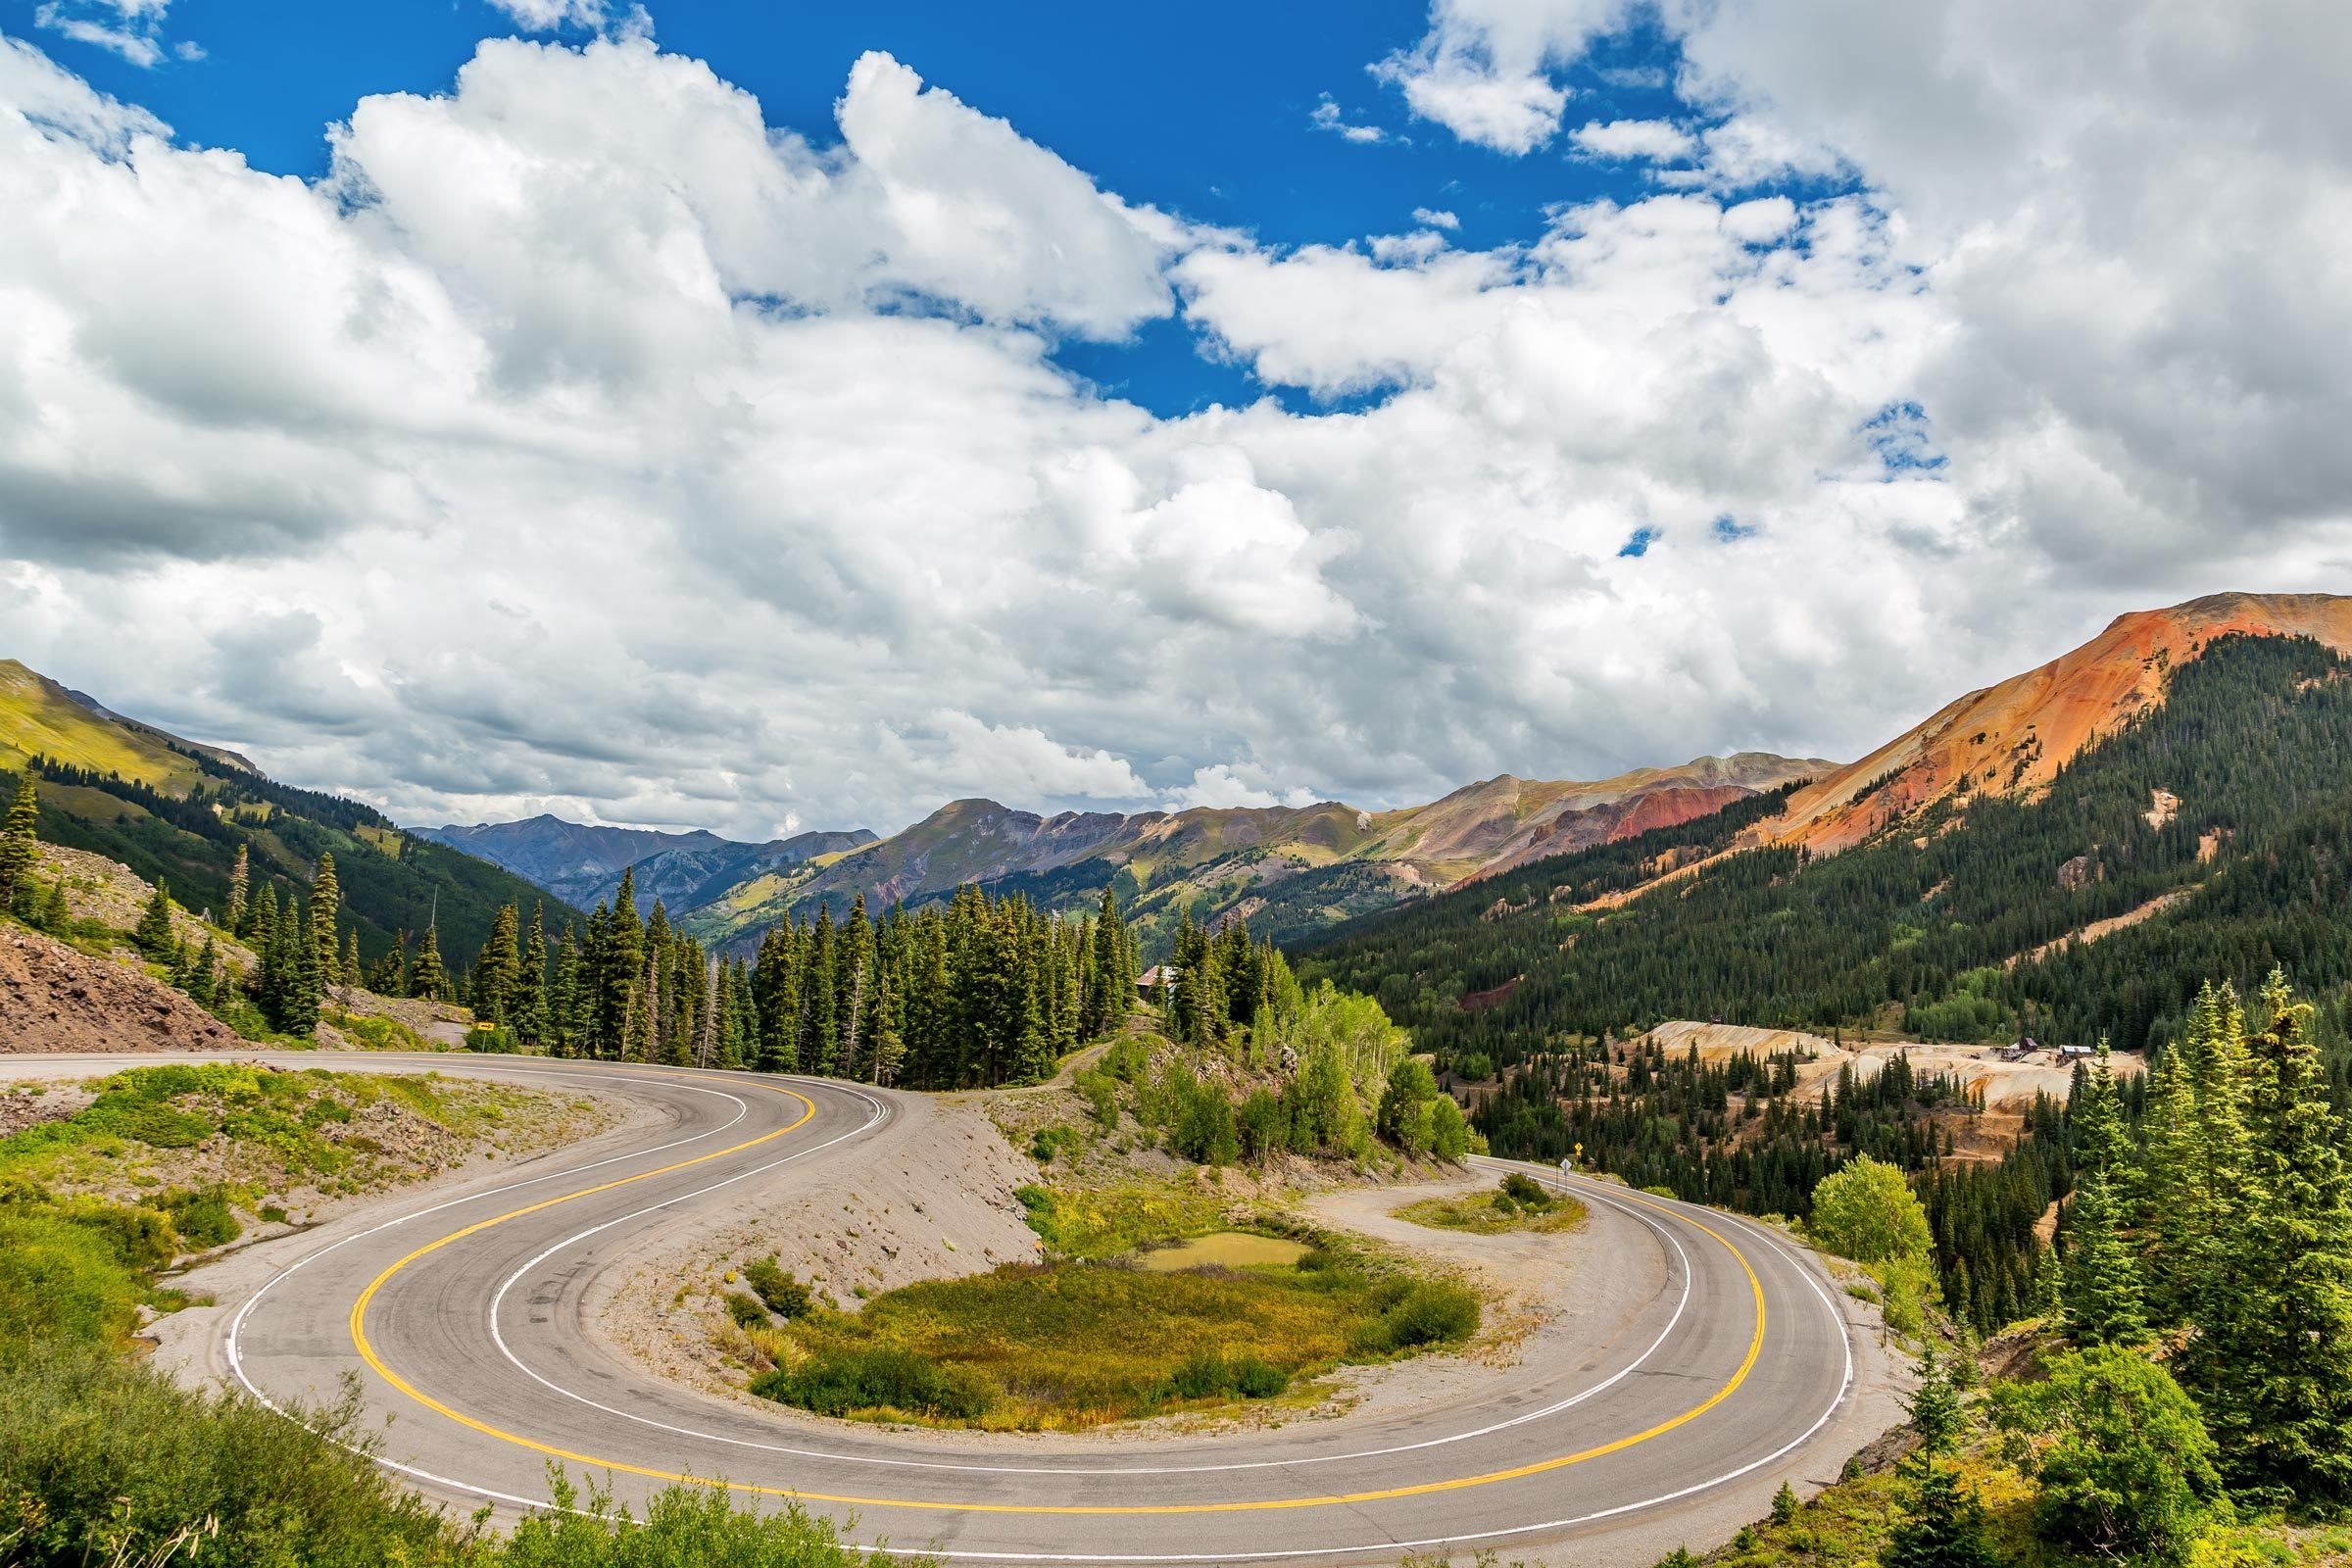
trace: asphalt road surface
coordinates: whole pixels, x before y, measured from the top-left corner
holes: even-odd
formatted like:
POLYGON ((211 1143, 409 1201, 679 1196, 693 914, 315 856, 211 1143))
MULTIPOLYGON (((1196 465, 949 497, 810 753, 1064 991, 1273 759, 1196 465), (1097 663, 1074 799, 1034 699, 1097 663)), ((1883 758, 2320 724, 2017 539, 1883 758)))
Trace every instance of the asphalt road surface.
MULTIPOLYGON (((517 1058, 302 1055, 301 1065, 447 1072, 617 1091, 657 1108, 653 1118, 465 1189, 410 1194, 209 1268, 221 1301, 202 1354, 211 1367, 284 1409, 328 1399, 357 1372, 371 1418, 391 1418, 379 1458, 432 1494, 517 1506, 545 1503, 549 1461, 612 1482, 624 1501, 682 1479, 723 1480, 744 1502, 800 1503, 850 1523, 854 1539, 966 1560, 1031 1563, 1382 1563, 1413 1550, 1499 1549, 1570 1563, 1649 1560, 1681 1520, 1693 1546, 1747 1515, 1783 1475, 1828 1479, 1857 1442, 1857 1358, 1868 1353, 1818 1262, 1761 1226, 1600 1182, 1568 1180, 1626 1269, 1657 1284, 1573 1366, 1527 1365, 1474 1398, 1378 1421, 1303 1421, 1265 1431, 1166 1442, 940 1435, 818 1421, 668 1385, 585 1328, 597 1281, 681 1215, 834 1163, 907 1156, 901 1097, 839 1082, 517 1058)), ((93 1069, 121 1068, 134 1057, 82 1058, 93 1069)))

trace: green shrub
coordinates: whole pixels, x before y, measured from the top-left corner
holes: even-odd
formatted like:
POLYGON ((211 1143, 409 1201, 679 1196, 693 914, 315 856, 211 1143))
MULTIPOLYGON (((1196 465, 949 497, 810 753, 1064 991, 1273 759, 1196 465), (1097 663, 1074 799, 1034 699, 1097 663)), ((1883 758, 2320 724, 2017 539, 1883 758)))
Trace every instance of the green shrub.
POLYGON ((742 1292, 728 1292, 724 1298, 724 1303, 730 1316, 739 1327, 748 1328, 769 1325, 770 1320, 767 1310, 757 1298, 742 1292))
POLYGON ((811 1306, 809 1288, 782 1269, 773 1255, 751 1263, 743 1271, 745 1280, 769 1311, 782 1318, 791 1319, 805 1316, 811 1306))
POLYGON ((1076 1075, 1073 1081, 1076 1088, 1089 1102, 1095 1121, 1103 1131, 1115 1131, 1119 1121, 1117 1095, 1117 1080, 1101 1071, 1090 1070, 1076 1075))
POLYGON ((1038 1164, 1051 1164, 1063 1151, 1081 1148, 1083 1139, 1076 1129, 1060 1123, 1039 1130, 1033 1136, 1030 1152, 1038 1164))
POLYGON ((1550 1208, 1554 1201, 1552 1194, 1535 1179, 1525 1173, 1513 1171, 1505 1175, 1500 1182, 1499 1195, 1510 1199, 1515 1204, 1540 1211, 1550 1208))
POLYGON ((1396 1297, 1377 1319, 1362 1326, 1354 1335, 1354 1347, 1367 1353, 1390 1353, 1424 1346, 1460 1342, 1476 1332, 1481 1316, 1476 1295, 1461 1286, 1439 1280, 1409 1284, 1392 1282, 1383 1292, 1396 1297))
POLYGON ((29 1341, 111 1344, 128 1333, 134 1322, 141 1285, 104 1230, 63 1217, 59 1212, 15 1206, 0 1209, 0 1359, 29 1341))
POLYGON ((1204 1081, 1181 1062, 1171 1062, 1162 1076, 1161 1094, 1170 1107, 1170 1145, 1178 1154, 1198 1164, 1220 1166, 1239 1158, 1241 1152, 1232 1105, 1216 1083, 1204 1081))
POLYGON ((907 1414, 969 1421, 979 1419, 996 1400, 997 1391, 986 1375, 971 1367, 943 1366, 925 1356, 891 1348, 818 1352, 799 1367, 772 1371, 753 1381, 752 1393, 825 1415, 840 1416, 865 1410, 890 1410, 907 1414))
POLYGON ((1187 1358, 1167 1380, 1160 1392, 1161 1398, 1195 1400, 1235 1397, 1263 1398, 1276 1396, 1288 1387, 1289 1375, 1258 1357, 1247 1354, 1230 1360, 1218 1351, 1200 1351, 1187 1358))
POLYGON ((1934 1242, 1924 1207, 1900 1170, 1864 1154, 1816 1185, 1807 1233, 1821 1248, 1866 1265, 1891 1260, 1916 1261, 1928 1258, 1934 1242))
POLYGON ((2169 1564, 2184 1562, 2216 1512, 2228 1512, 2215 1463, 2218 1449, 2195 1403, 2164 1367, 2127 1348, 2100 1347, 2049 1356, 2043 1382, 2001 1384, 1993 1397, 1996 1422, 2009 1437, 2014 1454, 2041 1482, 2038 1526, 2048 1540, 2101 1556, 2169 1564))
MULTIPOLYGON (((334 1409, 298 1412, 327 1440, 241 1396, 193 1393, 101 1346, 51 1341, 17 1349, 0 1347, 0 1505, 26 1530, 9 1560, 30 1565, 165 1561, 169 1542, 212 1529, 191 1561, 318 1568, 456 1567, 473 1555, 437 1506, 407 1491, 369 1462, 355 1385, 334 1409)), ((0 1242, 0 1261, 16 1256, 19 1248, 0 1242)))
POLYGON ((1261 1161, 1287 1145, 1288 1135, 1282 1102, 1268 1090, 1260 1086, 1245 1099, 1236 1115, 1236 1128, 1240 1153, 1245 1160, 1261 1161))
POLYGON ((525 1517, 497 1558, 501 1568, 886 1568, 895 1560, 882 1553, 865 1554, 842 1542, 833 1523, 792 1502, 779 1512, 735 1509, 720 1488, 671 1487, 651 1498, 641 1521, 614 1504, 610 1492, 591 1483, 585 1497, 560 1471, 551 1471, 550 1491, 556 1510, 525 1517))
POLYGON ((172 1191, 154 1201, 154 1206, 168 1214, 181 1242, 191 1250, 203 1250, 226 1245, 241 1235, 241 1226, 232 1213, 225 1196, 219 1189, 197 1192, 183 1189, 172 1191))

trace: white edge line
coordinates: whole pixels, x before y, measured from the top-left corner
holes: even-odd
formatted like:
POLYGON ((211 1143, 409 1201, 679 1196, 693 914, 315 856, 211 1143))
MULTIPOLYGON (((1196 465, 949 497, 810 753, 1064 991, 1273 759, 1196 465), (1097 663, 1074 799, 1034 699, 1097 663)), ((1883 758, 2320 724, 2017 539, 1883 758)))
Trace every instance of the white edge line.
MULTIPOLYGON (((507 1360, 544 1388, 599 1411, 679 1437, 763 1452, 823 1461, 975 1474, 1087 1476, 1152 1476, 1228 1473, 1366 1460, 1470 1441, 1555 1415, 1603 1393, 1641 1368, 1665 1343, 1687 1311, 1693 1284, 1690 1261, 1679 1239, 1657 1221, 1624 1204, 1608 1203, 1652 1229, 1672 1247, 1682 1262, 1683 1293, 1669 1321, 1639 1357, 1604 1380, 1549 1405, 1469 1431, 1387 1447, 1295 1458, 1215 1464, 1148 1466, 1001 1465, 919 1460, 835 1452, 710 1433, 677 1426, 605 1404, 541 1375, 518 1358, 504 1338, 498 1322, 499 1309, 512 1287, 551 1255, 603 1231, 667 1205, 660 1204, 603 1223, 555 1244, 521 1265, 501 1284, 489 1306, 490 1338, 507 1360)), ((668 1201, 683 1201, 774 1167, 765 1166, 668 1201)), ((830 1144, 801 1152, 813 1153, 830 1144)))
MULTIPOLYGON (((956 1560, 1009 1562, 1102 1563, 1152 1563, 1181 1564, 1285 1560, 1436 1548, 1564 1530, 1655 1507, 1730 1483, 1774 1463, 1810 1442, 1841 1409, 1854 1379, 1854 1362, 1850 1328, 1819 1283, 1815 1271, 1801 1263, 1781 1243, 1740 1217, 1727 1215, 1797 1269, 1838 1329, 1844 1363, 1839 1390, 1827 1408, 1804 1431, 1779 1448, 1731 1471, 1672 1492, 1604 1509, 1551 1521, 1504 1527, 1489 1531, 1347 1546, 1290 1549, 1243 1554, 1094 1554, 936 1550, 923 1554, 956 1560)), ((268 1408, 287 1419, 295 1420, 246 1379, 236 1353, 235 1335, 246 1314, 264 1292, 310 1262, 350 1242, 441 1209, 565 1175, 639 1156, 633 1153, 624 1155, 460 1199, 410 1214, 355 1235, 308 1256, 271 1279, 245 1303, 233 1319, 229 1334, 228 1352, 232 1370, 249 1393, 268 1408)), ((539 1511, 553 1511, 554 1504, 442 1476, 384 1458, 362 1446, 338 1442, 338 1446, 365 1456, 385 1469, 456 1491, 539 1511)), ((870 1129, 881 1118, 877 1115, 856 1131, 817 1147, 824 1148, 870 1129)), ((842 1088, 875 1104, 873 1099, 845 1084, 826 1083, 825 1087, 842 1088)), ((1538 1179, 1564 1188, 1566 1184, 1545 1173, 1537 1173, 1538 1179)), ((1602 1201, 1625 1212, 1636 1212, 1615 1200, 1603 1198, 1602 1201)), ((724 1186, 758 1172, 747 1172, 715 1186, 724 1186)), ((730 1488, 725 1480, 714 1480, 713 1485, 730 1488)), ((704 1134, 680 1143, 697 1141, 713 1134, 704 1134)), ((658 1204, 639 1213, 650 1212, 665 1205, 658 1204)), ((790 1161, 774 1161, 762 1170, 790 1161)), ((659 1081, 636 1079, 641 1083, 659 1081)), ((866 1549, 885 1549, 878 1545, 866 1549)))

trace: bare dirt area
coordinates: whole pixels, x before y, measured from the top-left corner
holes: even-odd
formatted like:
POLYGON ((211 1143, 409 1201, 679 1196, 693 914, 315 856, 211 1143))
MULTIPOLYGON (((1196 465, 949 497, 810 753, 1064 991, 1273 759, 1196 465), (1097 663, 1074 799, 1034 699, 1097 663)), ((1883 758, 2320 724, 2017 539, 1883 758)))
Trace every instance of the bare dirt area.
POLYGON ((2075 944, 2089 944, 2117 931, 2141 923, 2189 898, 2198 889, 2194 886, 2165 893, 2122 914, 2091 922, 2074 932, 2010 957, 2003 964, 2003 968, 2015 968, 2020 962, 2031 962, 2075 944))
POLYGON ((0 932, 0 1054, 174 1050, 201 1051, 233 1050, 242 1044, 236 1033, 180 993, 159 983, 134 965, 90 956, 37 932, 12 927, 0 932))
MULTIPOLYGON (((466 1047, 474 1015, 466 1008, 428 1000, 386 997, 357 986, 330 987, 328 999, 332 1008, 360 1016, 390 1019, 414 1036, 425 1049, 466 1047)), ((366 1049, 368 1044, 328 1025, 319 1030, 321 1044, 340 1049, 366 1049)), ((394 1041, 393 1049, 413 1049, 407 1041, 394 1041)))
MULTIPOLYGON (((1982 1092, 1986 1110, 2017 1112, 2044 1094, 2063 1102, 2071 1091, 2074 1064, 2055 1050, 2038 1050, 2015 1061, 2002 1059, 1999 1047, 1883 1041, 1847 1047, 1811 1033, 1684 1021, 1661 1023, 1641 1038, 1660 1046, 1668 1055, 1681 1055, 1696 1045, 1702 1060, 1721 1061, 1742 1053, 1764 1057, 1791 1050, 1814 1057, 1797 1065, 1799 1092, 1818 1098, 1827 1082, 1849 1066, 1858 1080, 1868 1082, 1898 1056, 1906 1057, 1914 1071, 1957 1076, 1967 1089, 1982 1092)), ((2112 1057, 2113 1070, 2127 1077, 2144 1071, 2144 1061, 2138 1054, 2118 1052, 2112 1057)))
POLYGON ((722 1345, 725 1292, 742 1288, 728 1276, 768 1255, 837 1305, 853 1311, 865 1297, 921 1280, 955 1278, 1036 1257, 1041 1247, 1013 1191, 1038 1179, 1037 1164, 1009 1147, 974 1097, 902 1098, 894 1121, 867 1152, 850 1144, 846 1156, 822 1163, 813 1181, 787 1193, 750 1193, 742 1202, 683 1224, 626 1254, 590 1305, 595 1331, 670 1380, 722 1396, 743 1398, 744 1369, 722 1345))

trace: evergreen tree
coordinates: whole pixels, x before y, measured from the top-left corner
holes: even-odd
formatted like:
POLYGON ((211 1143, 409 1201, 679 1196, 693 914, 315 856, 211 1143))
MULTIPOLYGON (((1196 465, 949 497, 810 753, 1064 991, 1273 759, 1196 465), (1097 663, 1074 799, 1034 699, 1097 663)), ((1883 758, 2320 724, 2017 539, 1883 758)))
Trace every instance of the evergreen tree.
POLYGON ((38 799, 35 771, 29 764, 22 771, 14 800, 0 828, 0 909, 14 910, 28 895, 37 858, 38 799))
POLYGON ((224 927, 233 934, 243 936, 246 930, 245 921, 249 906, 250 877, 249 845, 239 842, 229 875, 227 899, 224 908, 224 927))
POLYGON ((511 1009, 519 980, 520 960, 517 932, 518 912, 515 905, 510 903, 497 910, 490 933, 475 961, 471 979, 470 1005, 479 1019, 503 1026, 512 1022, 511 1009))
POLYGON ((340 887, 332 854, 322 852, 313 883, 309 913, 310 961, 319 995, 339 971, 341 948, 337 932, 341 902, 340 887))
POLYGON ((1877 1558, 1882 1568, 2001 1568, 2001 1559, 1991 1544, 1988 1523, 1981 1501, 1954 1470, 1932 1464, 1909 1482, 1901 1515, 1877 1558))
POLYGON ((2148 1331, 2137 1265, 2120 1222, 2120 1203, 2115 1195, 2116 1177, 2096 1169, 2085 1176, 2073 1198, 2070 1252, 2066 1260, 2064 1304, 2070 1331, 2079 1344, 2131 1346, 2145 1340, 2148 1331))
POLYGON ((215 939, 208 933, 191 968, 189 981, 184 987, 191 999, 202 1005, 211 1006, 217 999, 219 961, 215 939))
POLYGON ((2257 1004, 2265 1027, 2230 1059, 2246 1076, 2247 1146, 2243 1185, 2228 1230, 2201 1252, 2215 1267, 2197 1291, 2196 1333, 2182 1358, 2185 1383, 2201 1404, 2232 1484, 2286 1501, 2336 1506, 2352 1500, 2352 1188, 2344 1164, 2345 1126, 2329 1104, 2307 1029, 2311 1008, 2292 997, 2283 975, 2274 970, 2257 1004))
POLYGON ((394 946, 386 951, 366 975, 366 988, 381 996, 396 998, 408 996, 408 933, 403 930, 396 934, 394 946))
POLYGON ((629 989, 619 1044, 621 1059, 638 1062, 653 1062, 656 1051, 656 1031, 654 1015, 659 1005, 659 976, 657 967, 649 959, 639 984, 629 989))
POLYGON ((135 927, 134 941, 140 951, 152 959, 163 960, 173 955, 178 946, 171 917, 171 905, 166 884, 159 878, 135 927))
POLYGON ((536 903, 523 950, 513 1010, 517 1033, 526 1044, 546 1044, 551 1038, 549 988, 549 954, 544 925, 544 902, 536 903))
POLYGON ((363 986, 365 977, 357 931, 355 927, 346 930, 344 947, 340 964, 339 983, 347 987, 357 988, 363 986))
POLYGON ((265 953, 268 978, 264 995, 258 999, 271 1027, 281 1033, 304 1037, 314 1033, 318 1020, 319 995, 316 951, 310 941, 293 899, 277 906, 273 930, 265 953))
POLYGON ((431 1002, 447 1002, 450 994, 449 980, 439 950, 436 924, 428 922, 419 944, 407 988, 408 996, 431 1002))
POLYGON ((71 924, 72 915, 65 890, 63 873, 59 872, 45 893, 40 906, 38 922, 43 929, 54 933, 63 931, 71 924))
POLYGON ((256 955, 256 965, 250 978, 251 999, 267 1018, 272 1014, 276 979, 272 961, 271 939, 275 933, 279 906, 274 884, 265 880, 247 912, 246 941, 256 955))
POLYGON ((549 989, 547 1043, 556 1055, 572 1056, 582 1054, 590 1021, 589 1015, 592 1000, 583 982, 583 963, 571 927, 567 924, 559 938, 554 958, 554 976, 549 989))

